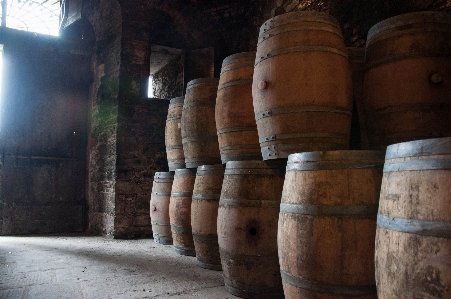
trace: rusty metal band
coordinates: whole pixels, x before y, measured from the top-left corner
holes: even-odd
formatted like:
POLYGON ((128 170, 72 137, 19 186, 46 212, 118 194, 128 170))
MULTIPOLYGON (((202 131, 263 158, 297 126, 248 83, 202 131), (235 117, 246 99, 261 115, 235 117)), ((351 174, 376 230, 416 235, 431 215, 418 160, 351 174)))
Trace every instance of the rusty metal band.
POLYGON ((192 89, 190 88, 198 87, 195 85, 199 85, 202 87, 206 87, 217 86, 219 81, 219 78, 210 77, 208 78, 201 78, 192 80, 187 83, 187 90, 192 89))
POLYGON ((217 135, 213 135, 211 136, 193 137, 188 137, 182 138, 182 144, 185 144, 193 142, 211 141, 217 141, 217 135))
POLYGON ((259 138, 259 143, 261 144, 267 142, 278 140, 290 139, 297 138, 331 138, 348 140, 349 139, 349 135, 344 134, 332 133, 324 133, 316 132, 318 133, 313 132, 315 133, 298 133, 282 134, 278 134, 265 137, 259 138))
POLYGON ((378 169, 382 170, 384 166, 384 161, 354 161, 356 162, 348 161, 325 161, 323 162, 310 162, 298 164, 292 164, 288 163, 285 171, 305 171, 326 170, 330 170, 351 169, 355 170, 364 169, 378 169))
POLYGON ((196 174, 196 171, 191 169, 178 169, 175 171, 174 178, 179 178, 190 177, 195 178, 196 174))
POLYGON ((174 176, 174 174, 170 172, 155 172, 154 177, 155 178, 171 178, 171 180, 174 176))
POLYGON ((280 203, 280 213, 286 213, 304 215, 319 215, 336 216, 350 216, 354 215, 371 216, 376 217, 378 210, 378 205, 336 205, 332 206, 320 205, 306 205, 294 204, 280 203))
POLYGON ((244 60, 243 58, 243 62, 245 63, 241 63, 237 65, 227 67, 223 67, 221 70, 220 76, 227 72, 235 69, 252 68, 253 70, 254 64, 254 60, 253 58, 250 62, 249 59, 244 60))
POLYGON ((219 207, 253 207, 270 208, 274 208, 278 210, 279 210, 280 206, 280 200, 243 200, 231 199, 221 198, 219 203, 219 207))
POLYGON ((196 170, 198 166, 213 164, 221 163, 219 155, 218 157, 210 157, 190 158, 185 158, 186 169, 187 168, 196 170))
POLYGON ((268 253, 264 255, 247 255, 235 253, 231 253, 221 248, 219 249, 220 253, 221 259, 226 259, 238 261, 243 262, 253 263, 274 264, 279 263, 278 259, 278 255, 277 251, 275 252, 268 253))
POLYGON ((217 135, 230 132, 234 132, 251 131, 255 131, 257 130, 257 126, 255 125, 251 126, 247 126, 235 127, 224 128, 217 130, 217 135))
POLYGON ((189 256, 196 256, 196 253, 194 248, 181 246, 173 245, 174 249, 174 250, 177 254, 189 256))
POLYGON ((336 285, 318 281, 312 281, 305 279, 293 276, 282 270, 281 271, 282 280, 287 283, 296 287, 314 292, 325 293, 346 296, 356 296, 375 295, 377 294, 376 285, 354 285, 350 286, 344 285, 336 285))
POLYGON ((204 242, 217 242, 218 240, 218 235, 216 234, 199 234, 193 233, 193 238, 195 241, 204 242))
POLYGON ((200 176, 198 177, 205 176, 212 176, 216 175, 223 176, 224 172, 224 167, 222 164, 219 164, 215 165, 203 165, 198 167, 197 170, 196 176, 200 176))
POLYGON ((158 196, 171 196, 171 192, 151 192, 151 195, 158 196))
POLYGON ((153 182, 156 183, 172 183, 173 181, 173 177, 168 177, 170 178, 155 178, 153 182))
POLYGON ((170 104, 173 105, 180 103, 183 103, 184 102, 184 98, 186 97, 183 96, 181 97, 177 97, 170 100, 170 104))
POLYGON ((187 197, 191 198, 192 196, 192 192, 171 192, 170 195, 172 197, 187 197))
POLYGON ((385 163, 383 170, 385 172, 411 171, 430 170, 451 170, 451 154, 443 158, 445 159, 434 159, 414 160, 410 160, 399 162, 385 163))
POLYGON ((436 155, 451 155, 451 137, 446 137, 444 138, 436 138, 421 140, 412 141, 395 144, 388 146, 386 150, 386 154, 385 158, 387 162, 390 159, 412 157, 418 157, 436 155))
MULTIPOLYGON (((236 296, 243 298, 259 298, 258 295, 260 294, 266 298, 284 298, 284 293, 282 287, 276 287, 278 286, 270 287, 266 287, 259 285, 251 285, 230 279, 225 276, 223 276, 225 287, 226 291, 236 296), (249 293, 253 295, 248 296, 249 293)), ((268 262, 261 261, 261 263, 266 263, 268 262)))
POLYGON ((451 58, 451 52, 444 54, 446 52, 442 51, 427 51, 423 52, 417 53, 402 54, 398 55, 384 56, 383 58, 371 61, 368 57, 365 64, 365 70, 367 71, 378 66, 398 61, 403 60, 409 59, 424 58, 451 58))
POLYGON ((263 118, 281 114, 287 114, 307 112, 327 112, 331 113, 344 114, 350 116, 352 115, 352 111, 346 108, 333 106, 288 106, 286 107, 282 107, 270 109, 260 112, 255 115, 255 120, 257 121, 263 118))
MULTIPOLYGON (((170 226, 170 223, 164 222, 156 222, 152 221, 151 223, 152 225, 165 226, 170 226)), ((161 235, 163 234, 158 234, 161 235)))
POLYGON ((176 225, 171 223, 170 226, 171 226, 171 230, 177 232, 193 233, 192 232, 192 227, 190 226, 182 226, 176 225))
POLYGON ((183 149, 183 145, 173 145, 169 146, 166 146, 166 150, 177 149, 183 149))
POLYGON ((434 33, 444 33, 445 37, 451 35, 451 28, 449 22, 447 27, 422 27, 409 29, 399 30, 395 30, 391 32, 386 29, 396 29, 396 27, 400 27, 398 25, 387 28, 383 31, 379 32, 368 32, 367 39, 368 42, 366 47, 369 48, 374 44, 379 42, 390 38, 411 35, 417 33, 423 34, 434 33), (376 38, 376 41, 371 39, 376 38), (382 35, 378 37, 377 35, 382 35))
POLYGON ((276 173, 280 170, 276 169, 267 169, 261 168, 263 169, 255 168, 251 168, 233 169, 229 169, 226 167, 225 171, 225 175, 241 175, 245 176, 250 175, 276 175, 276 173))
POLYGON ((249 149, 260 149, 260 146, 257 144, 242 144, 240 145, 233 145, 221 147, 219 148, 221 152, 224 151, 234 150, 249 149))
POLYGON ((379 117, 381 114, 397 112, 411 112, 418 111, 437 110, 445 112, 443 113, 448 113, 450 112, 445 110, 451 110, 451 103, 437 103, 435 104, 416 104, 400 105, 389 107, 382 108, 378 109, 374 109, 367 111, 367 115, 370 116, 379 117))
POLYGON ((183 110, 190 109, 194 107, 201 106, 212 106, 214 107, 216 103, 216 97, 214 98, 208 98, 196 99, 196 101, 195 102, 185 103, 183 106, 183 110))
POLYGON ((281 49, 277 49, 270 52, 257 57, 255 62, 254 67, 258 65, 261 62, 265 60, 276 56, 288 54, 293 53, 314 52, 316 53, 321 52, 325 52, 339 55, 345 58, 346 59, 348 59, 347 53, 338 49, 332 47, 322 46, 299 46, 295 47, 290 47, 281 49))
POLYGON ((233 54, 225 58, 222 63, 221 68, 223 68, 228 65, 232 63, 240 63, 250 61, 250 60, 253 61, 255 57, 255 51, 250 51, 252 52, 244 52, 233 54))
POLYGON ((199 267, 207 269, 221 271, 222 269, 222 267, 221 262, 214 258, 209 258, 198 256, 196 258, 196 263, 199 267))
POLYGON ((257 160, 262 159, 262 157, 260 151, 253 153, 225 153, 227 154, 221 153, 221 159, 224 164, 230 161, 247 160, 257 160))
POLYGON ((326 14, 313 11, 298 11, 296 12, 292 12, 283 14, 279 16, 274 17, 264 22, 260 29, 260 34, 272 28, 283 25, 288 24, 303 22, 303 23, 308 22, 320 23, 330 25, 340 29, 340 26, 338 22, 335 18, 331 16, 326 14))
POLYGON ((451 238, 451 221, 446 222, 440 221, 432 221, 413 219, 400 218, 394 217, 389 217, 381 214, 377 214, 377 226, 384 229, 406 233, 425 236, 444 238, 451 238))
POLYGON ((157 233, 153 233, 153 236, 159 238, 165 238, 165 237, 173 239, 172 238, 172 234, 167 234, 157 233))
POLYGON ((329 28, 317 26, 294 26, 288 28, 276 30, 272 30, 271 33, 263 33, 265 34, 259 36, 257 46, 258 47, 260 43, 270 38, 280 34, 299 31, 305 31, 310 32, 315 31, 319 31, 332 33, 336 35, 341 38, 343 38, 342 33, 340 29, 336 27, 332 28, 329 28))
POLYGON ((153 183, 171 184, 173 183, 173 178, 170 178, 164 179, 165 178, 161 179, 157 179, 159 178, 155 179, 154 178, 153 183))
POLYGON ((237 80, 229 81, 226 83, 219 85, 218 90, 218 92, 223 89, 232 86, 248 85, 252 85, 253 81, 253 79, 239 79, 241 80, 237 80))
POLYGON ((218 201, 220 198, 220 194, 205 194, 193 193, 192 199, 194 200, 211 201, 218 201))
POLYGON ((168 117, 166 120, 166 122, 168 122, 181 119, 182 115, 180 113, 180 115, 172 117, 168 117))

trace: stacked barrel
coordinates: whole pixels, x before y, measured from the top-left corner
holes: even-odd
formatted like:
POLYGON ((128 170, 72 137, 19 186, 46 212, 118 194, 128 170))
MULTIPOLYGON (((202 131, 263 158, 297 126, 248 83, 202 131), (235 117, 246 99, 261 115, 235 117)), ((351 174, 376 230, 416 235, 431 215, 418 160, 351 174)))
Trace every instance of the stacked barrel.
POLYGON ((448 14, 425 12, 402 15, 380 22, 370 29, 366 48, 346 48, 338 21, 327 13, 299 11, 277 16, 268 20, 261 26, 256 51, 237 53, 224 58, 219 78, 199 78, 188 82, 186 96, 171 100, 166 129, 166 138, 169 172, 155 174, 151 206, 156 241, 166 245, 169 227, 175 251, 180 254, 195 256, 200 267, 222 271, 227 292, 243 298, 362 298, 447 298, 451 296, 450 192, 451 142, 449 138, 422 139, 451 136, 450 108, 451 18, 448 14), (158 218, 158 211, 166 211, 166 218, 158 218))

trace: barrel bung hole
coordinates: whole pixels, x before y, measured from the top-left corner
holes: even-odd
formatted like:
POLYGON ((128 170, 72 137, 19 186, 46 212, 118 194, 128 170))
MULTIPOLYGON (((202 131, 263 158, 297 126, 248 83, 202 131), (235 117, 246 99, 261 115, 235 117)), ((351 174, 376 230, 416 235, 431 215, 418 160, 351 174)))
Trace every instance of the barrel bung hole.
POLYGON ((249 229, 249 233, 251 236, 255 236, 257 233, 257 229, 253 227, 249 229))

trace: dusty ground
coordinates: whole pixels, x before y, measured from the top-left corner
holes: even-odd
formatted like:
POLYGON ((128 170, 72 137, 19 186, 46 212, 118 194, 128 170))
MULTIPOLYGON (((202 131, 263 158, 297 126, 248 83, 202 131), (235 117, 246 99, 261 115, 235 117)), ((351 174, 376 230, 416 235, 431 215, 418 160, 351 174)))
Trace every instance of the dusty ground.
POLYGON ((0 237, 0 298, 15 299, 66 299, 96 299, 109 298, 113 299, 132 298, 176 298, 183 299, 200 298, 205 299, 209 298, 226 299, 238 298, 225 291, 221 271, 206 270, 197 266, 194 257, 182 256, 175 253, 172 246, 156 244, 152 239, 138 240, 117 240, 105 237, 74 236, 52 236, 0 237))

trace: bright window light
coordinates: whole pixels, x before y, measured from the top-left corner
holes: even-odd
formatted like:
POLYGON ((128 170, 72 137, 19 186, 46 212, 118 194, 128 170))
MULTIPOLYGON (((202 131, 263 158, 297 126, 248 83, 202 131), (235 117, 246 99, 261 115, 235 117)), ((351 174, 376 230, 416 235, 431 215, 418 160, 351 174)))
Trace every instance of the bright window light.
MULTIPOLYGON (((3 66, 3 45, 0 44, 0 110, 2 106, 1 100, 2 94, 2 82, 3 66)), ((1 122, 1 118, 0 120, 1 122)))
POLYGON ((59 31, 60 0, 8 0, 6 8, 6 27, 21 30, 58 36, 59 31))
POLYGON ((149 77, 148 86, 148 98, 153 98, 154 96, 153 81, 153 77, 151 76, 149 77))

